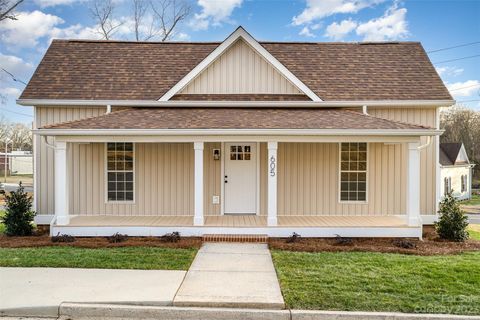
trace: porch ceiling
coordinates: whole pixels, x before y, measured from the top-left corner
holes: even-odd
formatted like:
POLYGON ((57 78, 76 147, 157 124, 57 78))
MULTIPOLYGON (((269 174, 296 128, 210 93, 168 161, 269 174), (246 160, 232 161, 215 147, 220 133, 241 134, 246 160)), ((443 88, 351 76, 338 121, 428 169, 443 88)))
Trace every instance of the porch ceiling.
POLYGON ((380 118, 350 110, 334 108, 132 108, 106 114, 96 117, 45 126, 41 129, 78 130, 162 130, 171 129, 175 130, 196 129, 235 129, 239 130, 250 129, 288 129, 341 130, 345 129, 356 130, 421 130, 430 131, 434 128, 380 118))

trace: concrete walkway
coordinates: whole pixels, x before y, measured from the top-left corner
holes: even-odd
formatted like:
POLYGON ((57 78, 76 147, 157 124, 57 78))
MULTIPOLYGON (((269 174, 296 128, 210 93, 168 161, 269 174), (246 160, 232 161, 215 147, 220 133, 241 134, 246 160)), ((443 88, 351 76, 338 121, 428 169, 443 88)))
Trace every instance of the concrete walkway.
POLYGON ((27 316, 57 316, 60 304, 64 302, 104 303, 148 305, 154 305, 158 306, 171 305, 174 297, 185 275, 186 271, 146 270, 79 269, 61 268, 0 268, 0 316, 12 315, 27 316))
POLYGON ((174 306, 230 307, 234 307, 280 309, 284 308, 284 303, 280 288, 269 250, 266 244, 232 243, 205 243, 199 251, 182 284, 173 302, 174 306))

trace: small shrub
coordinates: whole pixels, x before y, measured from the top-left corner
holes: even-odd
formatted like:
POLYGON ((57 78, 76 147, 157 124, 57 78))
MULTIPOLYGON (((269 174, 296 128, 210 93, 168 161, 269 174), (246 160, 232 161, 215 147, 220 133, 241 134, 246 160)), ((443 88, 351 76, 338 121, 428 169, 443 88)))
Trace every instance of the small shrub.
POLYGON ((111 236, 110 236, 107 238, 110 243, 120 243, 126 241, 128 239, 128 235, 124 234, 121 234, 117 232, 111 236))
POLYGON ((343 237, 337 234, 336 233, 335 242, 338 245, 349 245, 353 244, 353 239, 348 237, 343 237))
POLYGON ((299 239, 300 241, 301 235, 298 234, 294 232, 293 233, 291 236, 286 239, 286 243, 294 243, 298 241, 299 239))
POLYGON ((67 234, 62 234, 58 233, 57 235, 52 237, 51 240, 54 243, 70 243, 75 241, 75 237, 67 234))
POLYGON ((435 228, 440 238, 453 241, 460 242, 467 240, 469 235, 467 230, 468 224, 468 219, 463 210, 461 210, 460 206, 456 198, 452 197, 452 192, 449 192, 444 198, 440 204, 439 213, 439 220, 435 224, 435 228))
POLYGON ((417 248, 416 242, 415 244, 414 242, 404 239, 396 239, 398 240, 394 240, 393 243, 394 246, 406 249, 413 249, 417 248))
POLYGON ((33 221, 35 213, 32 209, 32 197, 25 192, 21 182, 20 182, 17 190, 5 195, 5 215, 0 219, 5 225, 5 234, 9 236, 27 236, 32 235, 34 228, 33 221))
POLYGON ((181 237, 179 232, 171 232, 173 233, 168 233, 162 236, 161 235, 161 240, 165 242, 170 242, 175 243, 179 241, 181 237))

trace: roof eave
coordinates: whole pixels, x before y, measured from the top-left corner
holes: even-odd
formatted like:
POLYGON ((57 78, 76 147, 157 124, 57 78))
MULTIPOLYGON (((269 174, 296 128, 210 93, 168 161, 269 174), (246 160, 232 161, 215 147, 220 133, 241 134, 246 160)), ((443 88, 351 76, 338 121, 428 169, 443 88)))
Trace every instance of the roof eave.
POLYGON ((192 136, 199 135, 210 136, 208 135, 217 136, 221 135, 228 136, 264 136, 277 135, 300 136, 374 136, 434 136, 441 135, 444 130, 428 129, 52 129, 48 128, 46 129, 38 129, 32 130, 33 134, 48 136, 94 136, 99 135, 122 136, 152 136, 156 135, 173 136, 192 136))
POLYGON ((333 101, 181 101, 177 100, 173 101, 132 100, 87 100, 65 99, 17 99, 17 104, 25 106, 108 106, 148 107, 360 107, 365 106, 414 107, 448 107, 455 104, 455 100, 367 100, 347 101, 343 100, 333 101))

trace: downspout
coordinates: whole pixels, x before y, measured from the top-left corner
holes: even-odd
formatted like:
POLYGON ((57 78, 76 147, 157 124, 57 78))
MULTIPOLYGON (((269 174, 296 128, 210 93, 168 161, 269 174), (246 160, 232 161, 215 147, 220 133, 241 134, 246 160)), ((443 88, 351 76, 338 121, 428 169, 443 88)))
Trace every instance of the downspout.
POLYGON ((107 105, 106 114, 107 114, 111 113, 111 105, 107 105))
POLYGON ((430 145, 432 140, 431 137, 432 136, 427 136, 427 142, 424 144, 419 146, 417 149, 420 151, 426 148, 430 145))
POLYGON ((365 105, 362 107, 362 111, 364 115, 368 115, 368 109, 367 105, 365 105))

